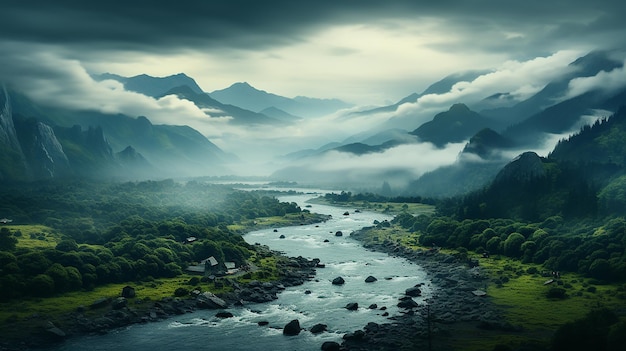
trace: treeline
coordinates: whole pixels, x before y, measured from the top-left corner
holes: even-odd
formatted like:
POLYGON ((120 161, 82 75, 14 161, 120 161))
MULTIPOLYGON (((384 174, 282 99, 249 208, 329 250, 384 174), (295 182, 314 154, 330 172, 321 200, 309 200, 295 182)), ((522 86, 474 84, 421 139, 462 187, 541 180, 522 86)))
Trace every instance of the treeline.
MULTIPOLYGON (((243 219, 296 213, 302 210, 294 203, 281 203, 273 198, 250 192, 234 191, 227 187, 192 182, 181 184, 170 181, 115 184, 93 184, 89 183, 59 184, 49 183, 32 186, 22 185, 18 191, 4 190, 2 199, 18 200, 9 202, 2 201, 2 212, 16 215, 13 223, 23 224, 27 214, 29 219, 36 218, 61 233, 63 239, 55 247, 42 248, 16 245, 23 233, 8 226, 0 228, 0 301, 26 296, 50 296, 60 292, 88 289, 107 283, 143 280, 162 277, 173 277, 179 275, 187 265, 214 256, 221 262, 232 261, 240 265, 254 252, 239 234, 229 230, 227 226, 243 219), (192 242, 186 242, 189 237, 195 238, 192 242)), ((31 234, 33 238, 21 238, 38 240, 38 234, 31 234)))
POLYGON ((626 280, 626 220, 621 217, 610 220, 599 226, 594 222, 579 221, 569 222, 558 216, 550 217, 539 223, 522 222, 510 219, 474 219, 457 220, 451 217, 439 216, 434 217, 424 216, 416 217, 405 213, 397 216, 392 222, 415 233, 421 245, 471 250, 479 253, 500 254, 519 259, 524 262, 541 264, 550 270, 577 272, 592 278, 609 282, 626 280))
POLYGON ((359 201, 376 202, 409 203, 421 203, 435 205, 437 201, 430 198, 423 198, 419 196, 408 197, 406 196, 400 196, 392 197, 371 193, 355 193, 343 191, 339 193, 325 193, 324 198, 328 201, 334 203, 342 203, 359 201))

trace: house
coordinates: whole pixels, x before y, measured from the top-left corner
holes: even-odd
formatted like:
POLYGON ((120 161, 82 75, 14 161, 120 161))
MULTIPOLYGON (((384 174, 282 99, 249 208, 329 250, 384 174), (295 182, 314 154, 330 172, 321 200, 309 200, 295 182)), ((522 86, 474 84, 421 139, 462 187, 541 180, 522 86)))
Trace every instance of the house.
POLYGON ((198 265, 187 266, 186 271, 197 274, 209 274, 213 275, 217 273, 221 270, 223 272, 217 260, 213 255, 201 261, 198 265))

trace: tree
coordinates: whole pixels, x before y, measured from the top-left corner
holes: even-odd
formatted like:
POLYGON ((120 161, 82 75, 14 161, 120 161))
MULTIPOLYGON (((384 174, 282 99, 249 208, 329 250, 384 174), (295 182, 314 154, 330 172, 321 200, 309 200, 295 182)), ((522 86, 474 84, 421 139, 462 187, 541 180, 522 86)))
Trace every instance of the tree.
POLYGON ((521 254, 521 247, 525 240, 525 237, 521 234, 516 232, 510 234, 504 242, 504 253, 511 257, 519 257, 521 254))
POLYGON ((56 246, 56 250, 67 252, 73 251, 77 251, 78 250, 78 246, 76 242, 72 239, 66 239, 59 242, 56 246))
POLYGON ((12 235, 10 230, 6 227, 2 227, 0 230, 0 251, 11 251, 15 250, 18 240, 12 235))
POLYGON ((588 273, 591 277, 603 280, 609 279, 611 275, 611 267, 607 259, 595 259, 591 264, 589 268, 589 272, 588 273))
POLYGON ((30 292, 35 296, 42 297, 46 297, 54 295, 55 289, 54 280, 49 276, 45 274, 39 274, 32 279, 29 284, 30 292))

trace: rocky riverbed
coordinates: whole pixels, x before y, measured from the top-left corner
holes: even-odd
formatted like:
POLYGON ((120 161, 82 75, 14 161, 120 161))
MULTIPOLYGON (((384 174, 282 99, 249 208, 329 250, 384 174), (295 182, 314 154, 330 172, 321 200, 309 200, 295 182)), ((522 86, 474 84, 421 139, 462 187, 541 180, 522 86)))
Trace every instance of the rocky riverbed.
POLYGON ((77 306, 75 311, 52 318, 36 315, 31 318, 32 331, 26 340, 0 341, 0 351, 19 351, 45 348, 75 336, 107 333, 114 329, 124 327, 132 324, 153 322, 175 316, 193 312, 200 309, 216 309, 216 316, 223 318, 229 317, 226 311, 230 306, 240 306, 271 301, 277 299, 280 292, 288 287, 300 285, 306 281, 315 277, 315 269, 320 260, 311 260, 301 257, 291 258, 283 256, 277 252, 272 252, 266 247, 260 246, 256 248, 282 258, 276 261, 280 279, 273 281, 260 281, 254 280, 244 283, 231 278, 218 278, 219 284, 232 287, 232 292, 224 294, 216 295, 210 292, 193 289, 178 297, 167 297, 155 302, 146 297, 136 297, 131 285, 121 291, 119 296, 114 298, 104 298, 94 301, 88 306, 77 306))
POLYGON ((341 345, 332 345, 330 349, 361 350, 450 350, 455 340, 466 338, 479 338, 481 333, 488 331, 514 332, 520 328, 504 322, 501 311, 493 304, 485 293, 488 278, 477 261, 460 260, 454 256, 442 253, 437 250, 415 250, 390 241, 374 242, 366 240, 366 229, 351 234, 352 238, 362 241, 364 246, 368 249, 403 257, 416 263, 426 270, 431 282, 435 289, 435 295, 430 298, 426 306, 410 303, 411 293, 408 289, 398 303, 407 307, 400 316, 390 317, 390 322, 385 324, 368 323, 364 328, 345 335, 341 345))

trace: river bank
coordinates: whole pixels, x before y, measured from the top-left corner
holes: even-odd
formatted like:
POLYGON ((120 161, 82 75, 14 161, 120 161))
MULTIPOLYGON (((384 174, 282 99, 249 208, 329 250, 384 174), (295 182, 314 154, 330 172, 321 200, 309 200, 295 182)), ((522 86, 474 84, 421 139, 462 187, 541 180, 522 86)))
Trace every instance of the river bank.
MULTIPOLYGON (((278 279, 261 281, 246 279, 245 274, 239 279, 232 277, 217 278, 220 287, 228 287, 229 292, 215 294, 193 288, 177 297, 166 297, 155 301, 148 296, 135 296, 132 284, 126 289, 122 289, 117 297, 104 297, 94 301, 89 306, 78 306, 71 312, 53 316, 34 314, 26 322, 29 331, 13 338, 10 331, 11 321, 6 321, 3 334, 7 334, 0 342, 0 351, 15 351, 38 350, 58 346, 67 339, 90 335, 102 335, 127 326, 160 321, 199 310, 215 310, 218 317, 229 318, 228 309, 234 306, 243 306, 275 300, 280 293, 288 287, 297 286, 315 277, 315 268, 320 261, 299 257, 288 257, 265 246, 255 245, 257 254, 276 258, 276 264, 278 279)), ((24 327, 24 321, 20 321, 20 328, 24 327)), ((19 327, 15 322, 14 327, 19 327)))
POLYGON ((377 242, 370 233, 374 228, 365 228, 350 235, 361 243, 367 249, 405 258, 419 265, 426 271, 435 292, 425 306, 418 306, 408 309, 400 316, 390 318, 390 323, 386 324, 369 323, 361 330, 344 336, 342 347, 349 350, 409 350, 424 349, 440 350, 465 349, 461 346, 467 340, 477 340, 486 334, 516 333, 520 329, 503 321, 502 312, 496 307, 484 293, 489 279, 481 268, 478 262, 458 258, 435 249, 413 249, 388 240, 377 242))

